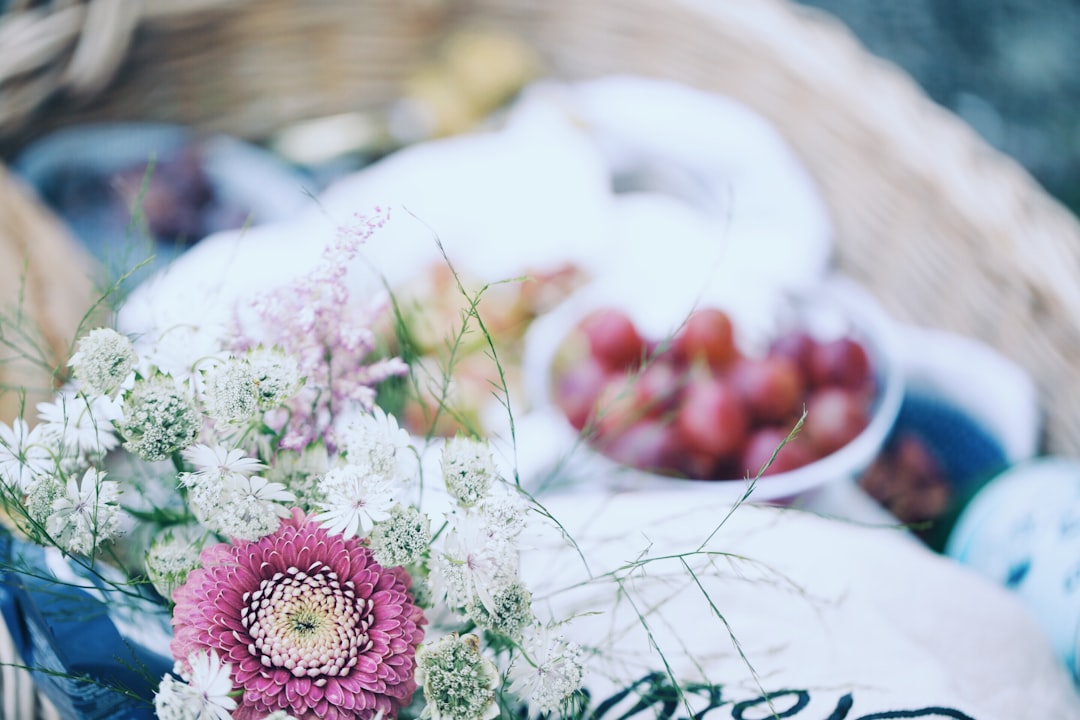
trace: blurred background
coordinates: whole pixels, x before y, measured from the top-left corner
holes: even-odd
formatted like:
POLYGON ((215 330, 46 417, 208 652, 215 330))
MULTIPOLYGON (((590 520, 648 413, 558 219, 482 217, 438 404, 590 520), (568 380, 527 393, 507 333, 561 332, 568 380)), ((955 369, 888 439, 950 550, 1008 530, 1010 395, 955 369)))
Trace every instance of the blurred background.
POLYGON ((1070 0, 799 0, 803 5, 824 10, 841 20, 871 52, 900 66, 914 78, 933 100, 960 116, 996 148, 1018 160, 1050 193, 1080 215, 1080 73, 1075 72, 1080 65, 1080 2, 1070 0))

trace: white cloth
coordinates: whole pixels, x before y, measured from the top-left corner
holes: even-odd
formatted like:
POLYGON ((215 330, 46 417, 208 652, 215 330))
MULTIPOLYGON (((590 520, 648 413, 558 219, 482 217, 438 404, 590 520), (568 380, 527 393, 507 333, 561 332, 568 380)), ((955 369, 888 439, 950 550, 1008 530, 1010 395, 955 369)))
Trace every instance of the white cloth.
MULTIPOLYGON (((766 694, 789 691, 774 698, 778 714, 800 701, 800 690, 808 704, 790 717, 946 717, 984 720, 1046 717, 1064 720, 1080 717, 1080 697, 1038 626, 1014 595, 918 544, 896 528, 859 526, 793 510, 741 505, 723 522, 730 505, 717 504, 706 488, 699 493, 637 493, 550 498, 544 503, 581 549, 569 548, 554 530, 536 543, 551 552, 530 553, 523 571, 535 597, 558 618, 580 612, 568 635, 584 645, 606 647, 612 652, 590 659, 589 689, 596 704, 650 672, 665 673, 665 662, 682 682, 722 686, 722 698, 733 704, 750 703, 766 694), (829 715, 850 700, 850 713, 829 715), (608 572, 621 577, 621 587, 608 580, 608 572), (909 714, 929 707, 948 710, 909 714)), ((767 706, 761 703, 743 717, 768 718, 767 706)))

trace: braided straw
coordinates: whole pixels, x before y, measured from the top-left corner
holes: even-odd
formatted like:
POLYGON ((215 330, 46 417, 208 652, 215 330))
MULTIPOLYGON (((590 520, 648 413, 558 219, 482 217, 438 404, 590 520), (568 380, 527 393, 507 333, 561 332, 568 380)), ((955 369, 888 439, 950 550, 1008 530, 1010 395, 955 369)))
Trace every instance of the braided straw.
POLYGON ((36 102, 31 80, 84 90, 100 85, 123 53, 102 42, 75 42, 88 32, 89 7, 138 8, 139 21, 99 20, 128 51, 112 83, 88 102, 54 103, 27 123, 28 109, 0 104, 9 122, 22 121, 22 131, 0 132, 0 144, 15 147, 48 128, 91 120, 167 120, 259 140, 295 120, 361 109, 384 109, 401 94, 407 75, 451 29, 476 22, 519 36, 539 52, 553 76, 576 80, 616 72, 667 78, 733 98, 758 111, 785 135, 817 181, 835 222, 836 265, 869 287, 900 320, 956 331, 983 340, 1026 368, 1036 378, 1046 416, 1046 450, 1080 453, 1080 315, 1080 225, 1013 161, 993 150, 962 122, 930 101, 904 73, 867 53, 843 26, 827 16, 783 0, 360 0, 260 0, 253 2, 94 0, 87 5, 69 5, 46 14, 28 9, 0 22, 0 92, 12 94, 7 80, 19 75, 29 102, 36 102), (16 22, 55 29, 24 34, 19 44, 10 45, 16 22), (71 62, 40 59, 51 54, 71 62))
POLYGON ((28 418, 35 415, 32 409, 36 403, 51 400, 54 392, 53 369, 70 355, 70 346, 83 318, 96 300, 91 261, 56 218, 20 183, 0 166, 0 329, 0 420, 10 423, 24 404, 28 418))
POLYGON ((141 25, 176 21, 224 6, 237 4, 246 0, 89 0, 81 3, 57 3, 51 8, 23 8, 24 3, 15 3, 0 20, 0 133, 16 128, 36 109, 57 93, 66 91, 75 97, 90 97, 102 90, 112 78, 126 55, 136 30, 141 25))

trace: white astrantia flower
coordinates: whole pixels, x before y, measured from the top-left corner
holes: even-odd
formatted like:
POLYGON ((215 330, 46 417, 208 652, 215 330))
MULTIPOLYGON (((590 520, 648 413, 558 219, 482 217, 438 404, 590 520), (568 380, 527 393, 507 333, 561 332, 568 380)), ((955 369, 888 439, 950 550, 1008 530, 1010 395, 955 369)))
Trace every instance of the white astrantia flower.
POLYGON ((198 518, 204 525, 231 538, 251 541, 260 539, 277 529, 281 519, 289 515, 289 505, 295 501, 295 496, 282 485, 258 476, 231 475, 221 483, 203 482, 198 484, 192 493, 191 499, 198 518))
POLYGON ((120 432, 124 439, 124 447, 145 460, 152 462, 166 459, 174 452, 185 449, 193 443, 202 425, 202 416, 188 399, 181 388, 168 376, 156 375, 149 378, 137 381, 125 397, 120 432))
POLYGON ((375 524, 388 519, 391 511, 397 503, 401 490, 400 485, 382 476, 368 474, 365 468, 350 464, 329 470, 319 483, 319 490, 322 500, 316 504, 321 511, 313 517, 329 532, 364 538, 370 534, 375 524))
POLYGON ((466 507, 474 505, 487 495, 498 475, 488 443, 460 436, 446 440, 441 457, 441 467, 447 490, 460 504, 466 507))
POLYGON ((525 634, 522 653, 517 654, 509 670, 510 691, 527 701, 533 714, 554 713, 575 693, 581 689, 584 672, 582 649, 576 644, 568 641, 549 627, 537 625, 525 634))
POLYGON ((518 548, 506 538, 492 531, 485 519, 479 513, 454 513, 449 519, 452 527, 446 534, 441 551, 434 553, 432 565, 432 583, 454 608, 464 608, 475 599, 479 600, 489 612, 496 612, 494 596, 518 580, 519 559, 518 548))
POLYGON ((386 567, 407 565, 418 562, 430 546, 431 538, 430 521, 428 516, 412 505, 394 507, 385 521, 375 524, 370 536, 370 544, 376 562, 386 567))
POLYGON ((215 421, 223 423, 242 423, 254 418, 259 409, 258 384, 256 378, 247 362, 236 358, 230 358, 222 362, 214 364, 204 371, 202 397, 207 414, 215 421))
POLYGON ((536 622, 535 615, 532 608, 532 594, 519 580, 493 593, 493 607, 489 610, 478 598, 474 598, 465 608, 466 615, 480 628, 488 631, 497 632, 516 640, 520 639, 524 630, 536 622))
POLYGON ((8 486, 21 492, 25 492, 36 478, 55 472, 56 466, 55 458, 60 457, 62 449, 55 438, 50 438, 41 425, 37 425, 32 430, 22 418, 16 418, 10 426, 0 422, 0 480, 8 486))
POLYGON ((258 407, 264 410, 270 410, 281 406, 298 392, 302 384, 299 364, 295 357, 288 355, 278 348, 265 348, 261 346, 250 351, 247 356, 249 367, 256 382, 258 407))
POLYGON ((139 369, 144 378, 158 372, 172 377, 189 395, 202 390, 202 374, 200 370, 208 363, 228 356, 222 348, 221 341, 216 327, 179 324, 164 330, 149 347, 140 353, 139 369))
POLYGON ((116 503, 121 491, 117 482, 103 479, 106 475, 90 467, 79 481, 73 475, 67 479, 64 492, 54 500, 51 513, 46 521, 46 531, 63 547, 71 553, 89 555, 101 544, 120 535, 120 509, 116 503))
POLYGON ((168 528, 157 535, 146 554, 145 561, 147 575, 154 587, 161 596, 171 600, 173 591, 184 583, 189 573, 200 566, 200 554, 207 535, 206 531, 197 526, 188 525, 168 528))
POLYGON ((490 720, 500 714, 495 692, 500 680, 499 673, 493 662, 481 654, 479 640, 476 635, 452 633, 420 647, 416 654, 416 681, 423 689, 426 704, 420 718, 434 720, 490 720))
POLYGON ((99 328, 92 330, 79 341, 76 352, 72 356, 68 363, 81 387, 88 395, 113 395, 126 381, 134 368, 138 358, 131 342, 127 337, 110 328, 99 328))
POLYGON ((408 433, 399 426, 395 417, 386 413, 382 408, 376 407, 369 413, 357 413, 346 426, 341 438, 348 464, 362 468, 366 474, 383 478, 395 484, 404 483, 412 476, 412 462, 415 458, 408 433))
POLYGON ((513 541, 517 539, 527 525, 528 504, 519 493, 511 491, 490 492, 476 505, 475 510, 485 525, 489 533, 505 541, 513 541))
POLYGON ((318 489, 319 484, 329 467, 330 459, 325 445, 320 443, 305 447, 302 451, 283 450, 279 451, 273 465, 263 474, 269 480, 282 483, 295 493, 302 506, 311 508, 322 496, 318 489))
POLYGON ((200 650, 188 656, 191 672, 183 675, 183 681, 178 681, 171 675, 166 675, 162 680, 154 699, 156 715, 160 720, 232 720, 232 711, 236 709, 238 703, 229 695, 233 691, 231 675, 233 666, 221 661, 215 653, 200 650))
POLYGON ((113 423, 121 418, 121 402, 104 395, 90 399, 85 396, 69 392, 57 393, 53 402, 37 404, 38 416, 44 432, 59 438, 65 449, 79 457, 101 457, 119 445, 113 423))
POLYGON ((65 482, 57 475, 48 474, 35 478, 26 490, 26 496, 24 502, 24 506, 30 518, 39 525, 44 527, 49 517, 53 512, 53 503, 65 493, 65 482))

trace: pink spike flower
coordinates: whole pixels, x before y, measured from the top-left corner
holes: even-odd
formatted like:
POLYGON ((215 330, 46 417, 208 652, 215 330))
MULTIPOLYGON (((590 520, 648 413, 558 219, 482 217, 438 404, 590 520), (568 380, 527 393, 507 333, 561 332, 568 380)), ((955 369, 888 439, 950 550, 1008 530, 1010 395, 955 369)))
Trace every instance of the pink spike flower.
POLYGON ((366 720, 381 714, 389 719, 410 703, 417 686, 414 679, 416 651, 423 639, 426 619, 410 593, 411 578, 403 568, 382 568, 362 541, 331 534, 297 510, 274 533, 259 540, 217 544, 202 551, 202 568, 192 571, 184 584, 174 592, 172 655, 182 663, 195 650, 212 650, 233 667, 232 685, 242 692, 234 718, 250 720, 281 710, 301 720, 366 720))

